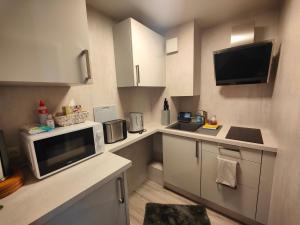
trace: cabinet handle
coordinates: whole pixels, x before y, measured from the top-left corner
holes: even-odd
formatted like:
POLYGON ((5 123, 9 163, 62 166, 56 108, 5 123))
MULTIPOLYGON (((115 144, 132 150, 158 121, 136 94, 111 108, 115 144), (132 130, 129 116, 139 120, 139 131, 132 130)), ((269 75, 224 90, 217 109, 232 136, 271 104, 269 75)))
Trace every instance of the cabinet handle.
POLYGON ((125 201, 125 194, 124 185, 123 178, 120 177, 118 178, 117 179, 119 194, 119 203, 123 204, 125 201))
POLYGON ((137 87, 140 83, 140 72, 139 65, 134 66, 136 67, 136 75, 137 83, 137 87))
POLYGON ((199 158, 199 150, 198 141, 196 141, 196 158, 199 158))
POLYGON ((85 79, 86 83, 89 79, 90 81, 92 78, 90 63, 90 58, 89 51, 90 50, 86 49, 81 52, 81 56, 85 56, 86 62, 87 73, 87 77, 85 79))

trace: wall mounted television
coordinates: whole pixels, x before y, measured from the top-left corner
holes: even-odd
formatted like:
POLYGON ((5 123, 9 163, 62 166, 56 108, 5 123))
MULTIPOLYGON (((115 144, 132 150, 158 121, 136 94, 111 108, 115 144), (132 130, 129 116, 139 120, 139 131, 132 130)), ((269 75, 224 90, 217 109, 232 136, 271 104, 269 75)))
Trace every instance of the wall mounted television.
POLYGON ((216 83, 217 86, 226 85, 251 84, 260 83, 267 83, 269 78, 272 56, 273 43, 270 41, 262 42, 234 47, 214 52, 214 64, 216 83))

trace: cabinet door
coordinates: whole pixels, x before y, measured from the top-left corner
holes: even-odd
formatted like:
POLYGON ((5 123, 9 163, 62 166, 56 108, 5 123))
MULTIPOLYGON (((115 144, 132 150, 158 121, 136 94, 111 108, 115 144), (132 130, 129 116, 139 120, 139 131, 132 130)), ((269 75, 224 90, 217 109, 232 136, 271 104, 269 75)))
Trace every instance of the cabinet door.
POLYGON ((126 203, 127 199, 126 195, 125 186, 122 175, 119 178, 111 180, 111 181, 86 196, 61 213, 55 216, 44 224, 49 225, 65 225, 63 224, 81 225, 85 224, 86 225, 129 225, 128 222, 126 203))
POLYGON ((176 136, 167 135, 163 134, 163 150, 164 182, 165 182, 181 189, 199 197, 200 197, 200 185, 201 163, 201 149, 199 148, 200 144, 192 139, 185 138, 176 136))
POLYGON ((131 19, 132 44, 132 48, 134 71, 136 79, 136 86, 165 87, 165 42, 164 37, 156 33, 135 20, 131 19))
POLYGON ((275 166, 276 153, 270 152, 263 152, 262 159, 261 174, 260 178, 259 191, 257 206, 256 221, 257 221, 263 224, 268 224, 269 210, 270 207, 271 193, 273 181, 274 166, 275 166))
POLYGON ((260 166, 261 152, 253 150, 241 149, 239 153, 238 152, 227 149, 218 150, 218 145, 213 143, 202 142, 202 162, 201 193, 201 197, 230 210, 238 213, 254 220, 255 218, 260 172, 260 166), (218 163, 217 157, 224 158, 238 162, 237 177, 237 188, 235 189, 225 186, 216 183, 218 163))
POLYGON ((88 51, 81 52, 88 49, 89 45, 88 38, 88 30, 86 10, 86 4, 84 0, 5 0, 1 2, 0 13, 0 67, 1 69, 0 82, 3 83, 57 84, 67 85, 70 84, 77 84, 85 82, 88 74, 87 63, 88 51))

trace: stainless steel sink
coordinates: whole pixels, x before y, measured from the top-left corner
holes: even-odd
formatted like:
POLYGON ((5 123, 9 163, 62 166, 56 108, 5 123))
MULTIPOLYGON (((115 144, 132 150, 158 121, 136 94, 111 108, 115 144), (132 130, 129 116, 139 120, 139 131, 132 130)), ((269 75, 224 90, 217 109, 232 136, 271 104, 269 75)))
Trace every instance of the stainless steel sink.
POLYGON ((202 128, 202 125, 194 122, 187 122, 189 123, 182 122, 178 122, 176 123, 171 125, 166 128, 171 129, 183 131, 186 131, 191 132, 199 134, 213 136, 217 136, 222 127, 222 126, 215 130, 211 130, 202 128))
POLYGON ((174 124, 173 124, 166 128, 173 129, 184 131, 187 131, 194 132, 203 125, 197 123, 189 122, 188 123, 182 122, 178 122, 174 124))

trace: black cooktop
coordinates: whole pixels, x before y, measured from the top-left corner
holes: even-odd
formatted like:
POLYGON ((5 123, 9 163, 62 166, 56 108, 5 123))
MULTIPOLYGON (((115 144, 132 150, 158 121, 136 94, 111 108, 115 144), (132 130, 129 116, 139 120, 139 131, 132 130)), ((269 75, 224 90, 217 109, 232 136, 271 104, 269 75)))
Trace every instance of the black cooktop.
POLYGON ((264 144, 262 136, 261 131, 260 129, 247 128, 239 127, 231 127, 227 135, 226 134, 226 139, 231 139, 241 141, 250 142, 260 144, 264 144))

